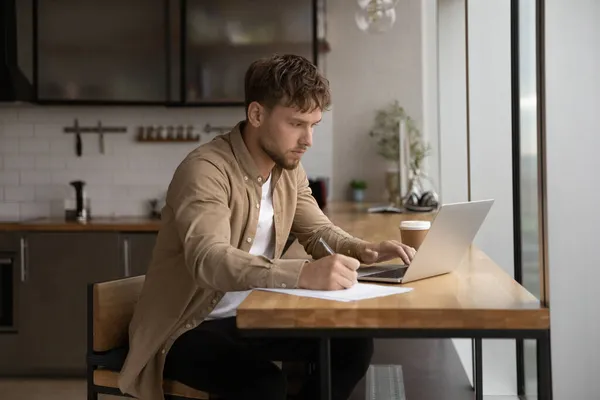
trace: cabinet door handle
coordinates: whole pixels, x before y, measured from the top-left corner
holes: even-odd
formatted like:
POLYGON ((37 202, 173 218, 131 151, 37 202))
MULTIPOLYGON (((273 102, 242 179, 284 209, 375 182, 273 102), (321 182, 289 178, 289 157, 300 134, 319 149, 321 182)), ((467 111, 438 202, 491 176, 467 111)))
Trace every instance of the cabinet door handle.
POLYGON ((123 245, 124 268, 124 273, 125 277, 129 277, 130 275, 130 259, 129 242, 128 238, 124 238, 123 245))
POLYGON ((27 281, 28 273, 27 262, 26 258, 27 254, 27 243, 26 238, 22 237, 20 239, 20 266, 21 282, 25 283, 27 281))

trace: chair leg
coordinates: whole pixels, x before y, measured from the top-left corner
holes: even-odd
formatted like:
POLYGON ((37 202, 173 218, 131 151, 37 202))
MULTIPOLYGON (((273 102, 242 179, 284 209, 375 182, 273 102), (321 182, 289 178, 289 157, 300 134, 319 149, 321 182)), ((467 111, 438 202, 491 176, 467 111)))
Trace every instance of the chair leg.
POLYGON ((98 393, 89 388, 88 389, 88 400, 98 400, 98 393))
POLYGON ((95 391, 94 386, 93 373, 94 375, 94 367, 88 364, 87 369, 87 396, 88 400, 98 400, 98 393, 95 391))

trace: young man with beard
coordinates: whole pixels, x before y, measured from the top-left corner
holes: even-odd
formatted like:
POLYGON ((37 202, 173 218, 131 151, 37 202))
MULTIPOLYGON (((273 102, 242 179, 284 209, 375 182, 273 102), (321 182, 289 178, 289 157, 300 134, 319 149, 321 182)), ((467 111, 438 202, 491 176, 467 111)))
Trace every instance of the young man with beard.
MULTIPOLYGON (((313 339, 266 339, 242 337, 235 326, 236 309, 254 287, 332 290, 349 288, 356 282, 359 263, 373 263, 399 257, 410 263, 416 250, 396 241, 372 243, 353 237, 331 223, 319 208, 310 191, 306 174, 300 162, 303 153, 311 147, 313 130, 330 104, 329 83, 307 59, 292 55, 278 55, 252 62, 245 76, 245 120, 238 123, 233 130, 193 150, 177 168, 167 191, 166 204, 162 211, 162 224, 144 286, 131 323, 129 353, 119 379, 120 390, 143 400, 163 400, 161 380, 166 377, 228 400, 285 400, 287 391, 285 377, 272 360, 314 361, 318 355, 318 342, 313 339), (280 259, 285 242, 291 232, 316 261, 280 259), (319 242, 322 237, 337 254, 330 256, 319 242)), ((332 397, 336 400, 346 400, 368 368, 373 350, 372 339, 340 338, 331 342, 332 376, 332 397)), ((301 398, 317 399, 317 379, 305 383, 301 398)))

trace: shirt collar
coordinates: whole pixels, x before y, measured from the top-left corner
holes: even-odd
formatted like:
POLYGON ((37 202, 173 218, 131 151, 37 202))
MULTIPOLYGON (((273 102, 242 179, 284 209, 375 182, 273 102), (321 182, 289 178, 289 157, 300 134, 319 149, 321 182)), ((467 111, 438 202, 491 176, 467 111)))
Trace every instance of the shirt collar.
MULTIPOLYGON (((242 132, 245 122, 246 121, 239 121, 234 127, 229 134, 234 155, 244 174, 247 174, 248 178, 261 185, 265 183, 265 179, 262 178, 260 173, 253 158, 245 144, 242 136, 242 132)), ((271 185, 274 186, 278 179, 281 173, 281 168, 276 164, 271 173, 271 185)))

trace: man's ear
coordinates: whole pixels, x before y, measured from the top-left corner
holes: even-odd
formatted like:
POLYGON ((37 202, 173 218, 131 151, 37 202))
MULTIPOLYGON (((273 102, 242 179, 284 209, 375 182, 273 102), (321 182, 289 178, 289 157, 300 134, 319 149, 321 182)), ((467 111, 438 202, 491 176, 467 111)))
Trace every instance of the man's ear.
POLYGON ((264 116, 265 111, 263 107, 257 102, 251 102, 248 108, 248 113, 247 117, 249 122, 253 127, 257 128, 261 126, 264 121, 265 115, 264 116))

